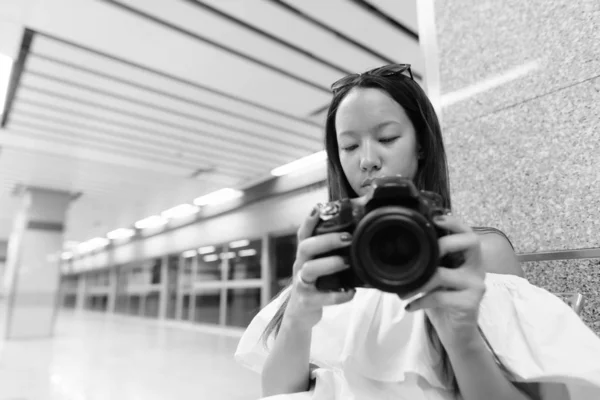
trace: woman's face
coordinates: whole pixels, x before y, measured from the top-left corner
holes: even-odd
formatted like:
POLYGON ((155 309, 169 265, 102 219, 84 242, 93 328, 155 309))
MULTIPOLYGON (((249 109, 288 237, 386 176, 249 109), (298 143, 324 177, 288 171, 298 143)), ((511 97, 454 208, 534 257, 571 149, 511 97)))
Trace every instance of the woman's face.
POLYGON ((335 121, 338 145, 338 150, 342 168, 353 190, 360 196, 366 194, 370 189, 370 179, 384 176, 401 175, 407 178, 414 179, 418 166, 418 146, 415 129, 405 111, 394 99, 383 90, 372 88, 355 88, 350 91, 339 105, 335 121))

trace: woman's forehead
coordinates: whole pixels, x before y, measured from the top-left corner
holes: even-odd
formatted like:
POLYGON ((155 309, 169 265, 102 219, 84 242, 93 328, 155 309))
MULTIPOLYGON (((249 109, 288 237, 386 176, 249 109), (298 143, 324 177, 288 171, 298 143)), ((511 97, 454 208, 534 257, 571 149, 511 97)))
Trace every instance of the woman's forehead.
POLYGON ((355 88, 350 91, 341 102, 338 108, 336 116, 336 129, 339 134, 347 132, 352 132, 356 130, 369 130, 376 129, 387 122, 396 122, 404 125, 409 119, 404 110, 391 96, 381 89, 371 88, 355 88))

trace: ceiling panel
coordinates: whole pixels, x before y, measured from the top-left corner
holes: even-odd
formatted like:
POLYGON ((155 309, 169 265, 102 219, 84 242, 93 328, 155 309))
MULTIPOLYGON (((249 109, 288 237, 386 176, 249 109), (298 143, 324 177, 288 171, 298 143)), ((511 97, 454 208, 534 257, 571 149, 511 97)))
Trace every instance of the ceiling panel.
POLYGON ((193 122, 183 121, 171 116, 154 114, 141 109, 120 103, 122 108, 116 107, 117 101, 113 102, 99 95, 86 95, 85 100, 76 96, 82 92, 76 88, 64 87, 39 81, 37 77, 27 76, 23 80, 16 103, 23 99, 29 103, 44 103, 52 107, 66 109, 73 113, 82 113, 111 122, 117 126, 123 126, 144 132, 151 137, 168 138, 173 142, 185 145, 194 143, 211 150, 218 154, 223 154, 267 155, 271 154, 277 160, 289 160, 304 154, 310 154, 310 150, 300 150, 290 147, 282 147, 274 156, 272 150, 278 146, 269 145, 269 140, 260 140, 244 136, 237 140, 211 132, 207 132, 197 129, 193 122), (30 85, 31 80, 37 85, 42 84, 48 86, 45 89, 30 85))
POLYGON ((418 32, 418 26, 417 5, 416 1, 396 0, 368 0, 365 2, 379 9, 387 14, 387 16, 396 20, 403 25, 409 28, 415 32, 418 32))
MULTIPOLYGON (((399 63, 409 63, 413 65, 413 70, 420 73, 424 72, 424 61, 421 55, 418 41, 408 36, 400 30, 358 5, 362 1, 330 0, 321 2, 317 1, 293 0, 282 0, 286 3, 337 30, 379 53, 384 55, 399 63), (364 27, 364 29, 357 29, 357 27, 364 27)), ((413 4, 412 8, 417 8, 413 4)))
POLYGON ((123 84, 131 84, 146 87, 159 92, 164 95, 173 96, 207 109, 211 108, 217 110, 224 115, 232 115, 269 124, 280 130, 288 130, 300 132, 305 134, 318 136, 321 132, 318 126, 313 124, 297 115, 288 113, 281 109, 272 109, 256 102, 238 97, 232 96, 220 91, 216 88, 205 86, 184 77, 172 75, 164 71, 129 60, 124 60, 108 54, 101 54, 93 49, 80 47, 63 40, 57 40, 38 34, 32 46, 32 53, 70 63, 79 68, 84 68, 108 76, 112 79, 120 79, 123 84))
MULTIPOLYGON (((319 27, 307 20, 285 8, 285 4, 266 0, 258 0, 249 2, 213 0, 208 0, 199 3, 222 12, 264 32, 301 49, 336 67, 335 76, 331 76, 329 81, 322 82, 326 87, 330 87, 331 83, 348 73, 362 71, 376 67, 388 61, 364 51, 332 32, 319 27)), ((337 10, 340 15, 344 15, 344 9, 337 10)))
MULTIPOLYGON (((266 37, 253 30, 227 18, 209 11, 200 1, 138 0, 122 0, 113 3, 126 5, 135 11, 150 14, 171 25, 175 29, 188 31, 196 35, 199 42, 213 48, 221 53, 236 55, 238 60, 261 66, 263 70, 271 72, 275 75, 279 75, 304 86, 312 87, 326 94, 329 93, 328 86, 331 81, 339 77, 340 72, 330 66, 321 63, 287 47, 276 41, 266 37)), ((292 20, 294 16, 289 14, 284 17, 284 21, 292 20)), ((315 42, 310 35, 304 39, 309 43, 315 42)), ((222 59, 217 56, 212 61, 219 64, 222 59)), ((251 75, 243 76, 244 72, 240 71, 243 78, 250 79, 251 75)), ((227 78, 222 76, 216 79, 227 78)), ((266 19, 264 14, 262 20, 266 19)), ((267 18, 272 19, 273 15, 267 18)))
POLYGON ((206 108, 164 92, 159 92, 147 83, 145 88, 131 83, 125 84, 125 79, 110 79, 97 72, 84 71, 69 64, 39 56, 33 53, 28 60, 26 72, 45 79, 54 80, 70 86, 74 85, 95 92, 105 93, 107 97, 122 99, 130 103, 146 105, 147 108, 168 110, 171 114, 203 123, 210 127, 223 127, 227 129, 257 136, 271 138, 277 133, 282 141, 303 146, 313 146, 320 138, 320 132, 314 128, 311 133, 306 133, 281 126, 276 126, 257 121, 253 121, 233 115, 226 115, 220 112, 206 108))
MULTIPOLYGON (((205 181, 217 184, 223 181, 230 184, 237 179, 218 174, 208 174, 195 180, 181 174, 181 169, 171 169, 160 166, 153 171, 146 165, 137 166, 132 163, 125 168, 119 163, 107 163, 105 159, 95 160, 88 157, 78 158, 78 153, 71 148, 69 155, 57 151, 48 143, 39 142, 35 143, 46 146, 39 149, 28 149, 23 146, 17 149, 13 149, 8 146, 3 146, 0 161, 0 168, 3 172, 1 176, 11 176, 15 173, 29 173, 55 176, 66 179, 74 177, 85 178, 82 183, 91 182, 101 182, 106 187, 118 187, 122 184, 140 184, 150 187, 176 181, 201 183, 205 181)), ((2 139, 10 139, 11 134, 3 132, 2 139)))
POLYGON ((114 138, 120 142, 125 142, 129 145, 141 149, 148 149, 160 151, 163 156, 170 156, 180 158, 189 158, 201 160, 212 165, 218 163, 219 168, 230 168, 249 167, 251 171, 257 168, 263 171, 271 166, 273 162, 251 155, 243 155, 238 152, 235 159, 220 157, 199 143, 189 143, 185 145, 174 143, 167 137, 154 138, 144 132, 121 128, 114 128, 109 125, 94 121, 79 114, 57 112, 53 107, 19 101, 12 112, 13 118, 26 118, 32 121, 38 121, 50 123, 54 126, 62 126, 71 131, 90 132, 108 138, 114 138))
MULTIPOLYGON (((283 109, 289 112, 306 113, 316 104, 326 101, 329 97, 328 93, 272 71, 191 37, 157 23, 161 16, 157 15, 155 20, 146 19, 112 4, 117 2, 55 0, 50 3, 41 3, 44 12, 56 15, 56 8, 62 6, 71 10, 66 16, 56 16, 65 23, 54 30, 59 32, 60 36, 65 36, 92 44, 93 47, 125 59, 131 58, 131 50, 135 49, 136 55, 144 64, 155 66, 174 75, 187 77, 192 80, 243 98, 251 98, 270 107, 283 109), (69 18, 69 14, 77 14, 76 18, 69 18), (289 96, 290 92, 297 95, 289 96)), ((164 4, 165 9, 169 8, 171 1, 164 4)))
POLYGON ((168 132, 179 132, 189 139, 227 150, 234 151, 271 152, 274 145, 279 147, 274 149, 296 155, 312 151, 318 146, 318 141, 312 140, 310 145, 307 140, 290 140, 288 144, 271 133, 228 128, 212 125, 195 118, 190 114, 176 114, 168 110, 157 107, 150 107, 140 102, 128 101, 82 87, 68 84, 26 71, 21 80, 22 93, 36 92, 35 96, 41 99, 40 95, 52 98, 54 103, 57 99, 71 103, 73 107, 87 107, 92 112, 101 115, 110 115, 110 118, 118 118, 142 127, 153 128, 157 127, 168 132))
MULTIPOLYGON (((210 164, 203 160, 199 160, 195 157, 186 157, 182 154, 178 156, 165 154, 159 150, 150 149, 134 144, 129 141, 122 141, 118 139, 111 139, 107 141, 102 135, 87 131, 68 129, 64 128, 64 125, 46 121, 40 121, 28 115, 16 115, 10 125, 22 136, 44 139, 51 141, 104 151, 141 160, 186 168, 192 170, 208 170, 213 168, 214 164, 210 164)), ((262 168, 249 166, 245 166, 240 163, 236 166, 220 165, 214 169, 223 174, 231 176, 244 176, 248 174, 260 174, 262 168)))

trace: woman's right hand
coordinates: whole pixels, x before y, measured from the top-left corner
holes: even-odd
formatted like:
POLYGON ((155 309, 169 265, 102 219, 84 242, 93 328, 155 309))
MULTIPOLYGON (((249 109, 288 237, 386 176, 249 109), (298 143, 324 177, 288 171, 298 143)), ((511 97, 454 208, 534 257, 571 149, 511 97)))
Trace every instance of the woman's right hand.
POLYGON ((355 289, 343 292, 320 292, 315 285, 317 278, 349 268, 341 256, 331 256, 314 258, 322 254, 351 245, 352 237, 348 232, 340 232, 311 236, 319 219, 318 207, 315 207, 309 217, 302 224, 297 233, 298 243, 296 258, 293 268, 293 282, 289 301, 283 319, 282 323, 292 325, 296 328, 309 330, 321 319, 323 306, 345 303, 354 298, 355 289))

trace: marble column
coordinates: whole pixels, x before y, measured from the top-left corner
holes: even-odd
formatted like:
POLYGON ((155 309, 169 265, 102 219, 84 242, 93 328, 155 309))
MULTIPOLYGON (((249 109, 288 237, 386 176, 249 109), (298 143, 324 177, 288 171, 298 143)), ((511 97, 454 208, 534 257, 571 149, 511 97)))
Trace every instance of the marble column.
POLYGON ((22 199, 21 206, 15 218, 8 246, 4 284, 5 299, 0 317, 1 329, 1 339, 28 339, 52 336, 55 317, 59 306, 60 256, 63 245, 63 235, 65 218, 68 205, 72 198, 72 194, 42 188, 24 187, 20 192, 22 199))

